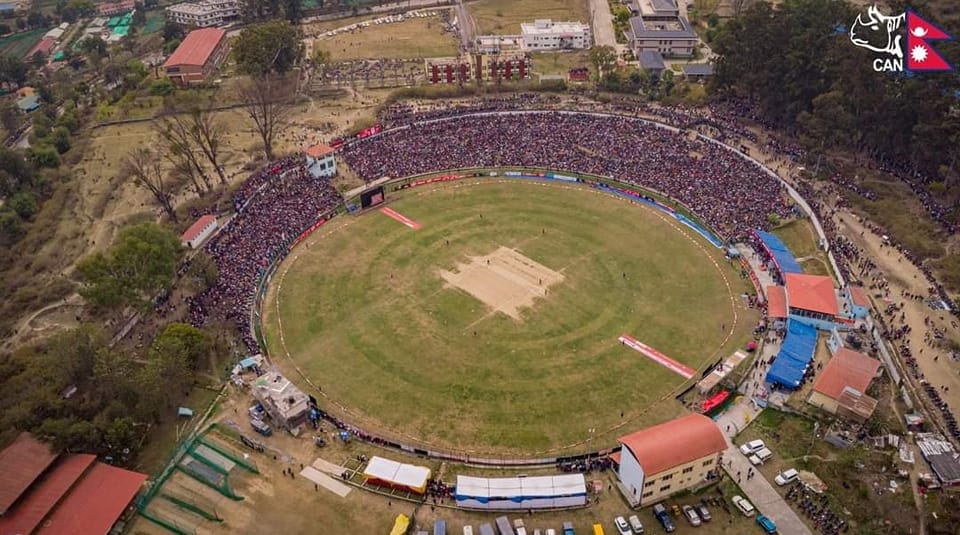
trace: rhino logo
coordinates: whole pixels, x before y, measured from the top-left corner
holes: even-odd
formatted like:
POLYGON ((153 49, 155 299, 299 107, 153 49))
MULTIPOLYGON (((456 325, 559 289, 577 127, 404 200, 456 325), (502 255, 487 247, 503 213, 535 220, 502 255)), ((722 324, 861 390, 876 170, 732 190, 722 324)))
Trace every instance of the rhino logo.
POLYGON ((903 52, 901 44, 902 38, 899 31, 905 20, 905 14, 894 16, 888 16, 881 13, 875 5, 868 8, 866 21, 863 17, 863 13, 859 14, 849 31, 850 40, 855 45, 875 52, 892 55, 897 58, 903 59, 903 52))

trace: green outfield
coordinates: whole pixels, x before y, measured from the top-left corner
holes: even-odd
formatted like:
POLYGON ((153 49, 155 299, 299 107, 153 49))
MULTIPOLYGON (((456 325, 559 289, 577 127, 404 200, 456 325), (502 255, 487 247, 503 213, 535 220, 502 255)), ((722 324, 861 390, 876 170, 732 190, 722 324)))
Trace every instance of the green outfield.
POLYGON ((624 333, 699 371, 743 345, 759 316, 743 307, 739 297, 747 286, 716 248, 659 212, 584 187, 554 183, 485 179, 426 186, 389 195, 389 208, 423 226, 417 231, 376 210, 357 216, 341 216, 319 229, 281 264, 263 306, 265 335, 272 358, 292 378, 300 371, 322 390, 321 406, 369 430, 413 444, 476 454, 524 456, 611 446, 619 434, 676 416, 686 410, 673 397, 688 380, 617 342, 624 333))

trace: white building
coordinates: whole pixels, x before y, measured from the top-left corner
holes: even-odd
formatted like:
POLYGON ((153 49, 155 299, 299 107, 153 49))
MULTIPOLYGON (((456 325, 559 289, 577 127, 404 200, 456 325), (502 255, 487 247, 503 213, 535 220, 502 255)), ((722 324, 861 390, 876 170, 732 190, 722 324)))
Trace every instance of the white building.
POLYGON ((326 145, 318 144, 303 149, 306 155, 306 165, 308 170, 314 178, 331 177, 336 176, 336 161, 334 155, 334 149, 326 145))
POLYGON ((566 49, 585 49, 592 46, 592 37, 590 25, 577 22, 554 22, 548 19, 541 19, 531 23, 521 23, 522 48, 526 51, 565 50, 566 49))
POLYGON ((664 56, 683 57, 693 57, 699 39, 687 19, 680 16, 675 0, 636 0, 634 11, 638 14, 630 19, 630 29, 626 36, 634 53, 638 58, 644 52, 658 52, 664 56))
POLYGON ((239 0, 201 0, 194 2, 186 2, 174 5, 166 8, 168 19, 182 25, 200 28, 218 26, 235 19, 239 18, 242 12, 239 0))
POLYGON ((188 247, 192 249, 196 249, 200 247, 208 237, 212 235, 218 225, 216 217, 212 215, 205 215, 201 217, 181 235, 180 239, 182 247, 188 247))

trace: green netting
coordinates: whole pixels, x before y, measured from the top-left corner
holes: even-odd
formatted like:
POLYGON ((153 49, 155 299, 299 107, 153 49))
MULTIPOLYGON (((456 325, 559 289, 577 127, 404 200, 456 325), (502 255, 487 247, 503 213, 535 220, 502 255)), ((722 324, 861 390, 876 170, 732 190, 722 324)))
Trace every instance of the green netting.
POLYGON ((192 502, 186 497, 179 496, 173 493, 164 492, 159 495, 164 499, 165 499, 173 503, 179 507, 198 515, 202 517, 206 520, 221 522, 223 519, 218 516, 214 509, 212 512, 192 502))
POLYGON ((196 528, 206 519, 200 515, 171 501, 164 499, 154 499, 144 511, 140 511, 141 515, 159 525, 177 534, 191 535, 196 533, 196 528))
POLYGON ((107 26, 112 28, 113 27, 117 26, 120 22, 120 17, 114 17, 110 18, 107 23, 107 26))
POLYGON ((208 430, 200 440, 205 445, 231 460, 239 466, 253 473, 260 473, 256 465, 236 447, 242 444, 238 439, 224 429, 216 424, 212 424, 208 430))
POLYGON ((129 26, 127 25, 119 25, 114 28, 112 32, 114 35, 125 36, 129 33, 129 26))
POLYGON ((225 496, 234 500, 239 501, 244 498, 235 494, 229 486, 226 475, 217 470, 196 457, 190 455, 185 457, 177 465, 177 469, 188 475, 198 481, 221 493, 225 496))

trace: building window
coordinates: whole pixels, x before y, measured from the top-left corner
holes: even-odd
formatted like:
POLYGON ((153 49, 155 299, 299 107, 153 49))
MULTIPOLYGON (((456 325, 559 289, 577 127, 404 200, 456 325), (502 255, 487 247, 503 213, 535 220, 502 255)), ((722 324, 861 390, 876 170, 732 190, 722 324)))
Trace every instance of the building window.
POLYGON ((668 474, 668 475, 661 477, 662 481, 667 481, 673 478, 673 474, 668 474))
POLYGON ((655 483, 655 480, 650 480, 644 484, 644 488, 652 487, 655 483))
POLYGON ((682 473, 685 474, 689 473, 693 471, 693 467, 688 467, 683 469, 682 473))
POLYGON ((650 491, 645 493, 641 496, 644 498, 647 498, 653 495, 654 494, 653 491, 650 491))
POLYGON ((661 487, 659 490, 659 492, 663 492, 667 491, 672 487, 669 485, 668 485, 661 487))
POLYGON ((702 465, 704 467, 711 466, 713 463, 713 459, 709 459, 705 461, 704 461, 702 465))

